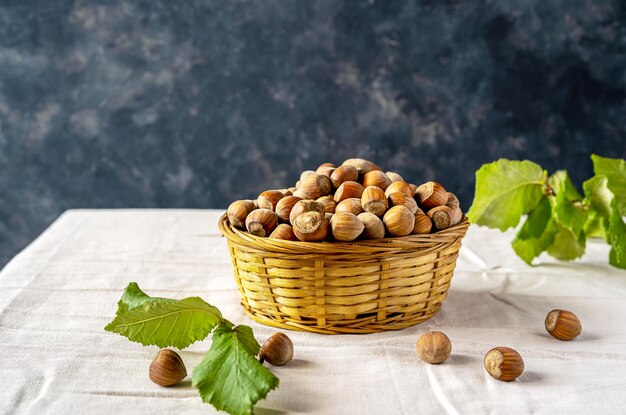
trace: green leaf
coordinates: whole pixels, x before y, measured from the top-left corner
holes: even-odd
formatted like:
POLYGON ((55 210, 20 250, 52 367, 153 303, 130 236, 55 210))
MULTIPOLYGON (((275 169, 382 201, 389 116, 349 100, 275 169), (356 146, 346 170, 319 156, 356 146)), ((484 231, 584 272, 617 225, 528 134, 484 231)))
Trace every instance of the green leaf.
POLYGON ((596 175, 602 175, 606 177, 608 181, 608 187, 615 196, 618 208, 621 215, 626 215, 626 161, 621 159, 606 158, 594 154, 591 156, 594 167, 594 171, 596 175))
POLYGON ((556 233, 552 245, 548 247, 547 252, 556 259, 568 261, 576 259, 584 255, 586 242, 584 233, 580 231, 580 235, 576 235, 569 229, 557 223, 556 226, 556 233))
POLYGON ((200 364, 194 368, 192 376, 192 385, 198 389, 203 401, 211 404, 216 408, 234 415, 251 415, 255 402, 265 398, 268 392, 277 387, 279 382, 277 378, 254 357, 261 348, 254 338, 251 328, 243 325, 233 327, 229 324, 219 324, 213 332, 211 348, 200 364))
POLYGON ((522 215, 533 209, 539 202, 543 196, 543 190, 546 174, 538 164, 528 161, 513 161, 505 159, 501 159, 495 162, 483 165, 476 173, 476 187, 474 201, 467 214, 468 218, 474 223, 504 230, 517 225, 522 215))
POLYGON ((594 210, 590 210, 587 221, 584 227, 584 232, 587 237, 594 238, 598 238, 607 239, 606 232, 608 228, 608 220, 594 210))
POLYGON ((616 267, 626 269, 626 225, 619 210, 615 199, 612 204, 612 213, 609 222, 609 226, 607 234, 607 241, 611 246, 611 250, 609 256, 609 263, 616 267))
POLYGON ((145 294, 136 283, 130 283, 118 303, 118 308, 115 319, 106 326, 105 330, 123 335, 132 341, 147 345, 154 345, 162 348, 170 346, 182 349, 194 342, 206 338, 213 328, 223 320, 221 314, 218 309, 208 304, 198 297, 191 297, 180 300, 152 297, 145 294))
POLYGON ((607 219, 611 216, 611 202, 614 196, 612 191, 608 187, 608 179, 604 176, 595 176, 583 183, 583 187, 585 195, 585 202, 589 204, 598 214, 607 219))
POLYGON ((538 205, 529 214, 526 220, 520 229, 512 243, 513 249, 527 264, 532 265, 532 260, 543 252, 553 243, 557 230, 556 226, 552 220, 552 210, 550 202, 547 198, 542 198, 538 205))
POLYGON ((572 201, 577 200, 581 200, 582 197, 570 179, 568 174, 566 170, 558 170, 548 178, 548 184, 554 191, 558 195, 563 193, 566 199, 572 201))
POLYGON ((557 222, 571 231, 575 235, 579 235, 582 231, 587 219, 587 212, 579 202, 572 202, 566 198, 565 192, 557 194, 555 199, 556 207, 555 205, 554 214, 557 222))

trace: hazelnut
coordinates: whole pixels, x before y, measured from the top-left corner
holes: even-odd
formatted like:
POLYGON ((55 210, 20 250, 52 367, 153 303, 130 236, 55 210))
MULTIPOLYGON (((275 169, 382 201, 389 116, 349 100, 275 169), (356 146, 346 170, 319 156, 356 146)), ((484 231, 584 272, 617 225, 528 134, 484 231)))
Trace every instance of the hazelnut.
POLYGON ((283 189, 278 189, 278 191, 280 191, 283 195, 284 196, 291 196, 293 193, 287 188, 283 189))
POLYGON ((375 186, 380 188, 384 191, 391 183, 391 181, 387 175, 383 172, 379 170, 373 170, 363 175, 362 183, 364 187, 375 186))
POLYGON ((397 192, 404 193, 410 197, 414 197, 415 192, 412 188, 411 185, 403 181, 397 181, 390 184, 385 191, 386 196, 388 197, 392 194, 397 192))
POLYGON ((317 202, 319 202, 323 204, 325 208, 325 212, 328 213, 334 213, 336 208, 337 203, 335 202, 333 196, 331 195, 327 195, 329 196, 324 196, 317 199, 317 202))
POLYGON ((300 241, 310 242, 323 241, 328 235, 329 224, 325 217, 325 213, 321 213, 317 211, 310 211, 298 215, 293 222, 293 232, 300 241))
POLYGON ((366 239, 381 239, 385 237, 385 228, 383 223, 381 219, 377 216, 371 213, 367 212, 363 212, 357 216, 359 220, 363 223, 364 229, 361 235, 366 239))
POLYGON ((319 168, 330 167, 334 168, 338 167, 334 164, 329 162, 326 162, 321 164, 318 166, 318 170, 319 168))
POLYGON ((322 196, 329 195, 333 187, 330 180, 327 176, 315 174, 314 172, 301 179, 301 182, 296 193, 297 196, 303 195, 307 199, 317 199, 322 196))
POLYGON ((388 195, 389 201, 389 206, 404 206, 408 208, 414 216, 418 212, 418 207, 416 202, 414 198, 402 192, 395 192, 397 193, 392 193, 388 195))
POLYGON ((390 172, 386 172, 387 177, 392 181, 390 182, 404 181, 404 179, 397 173, 389 171, 390 172))
POLYGON ((458 199, 455 194, 451 192, 447 192, 448 198, 446 204, 448 206, 452 208, 452 207, 457 206, 455 207, 460 207, 460 203, 458 199))
POLYGON ((415 221, 414 228, 411 234, 429 234, 432 229, 432 222, 428 216, 422 213, 422 214, 419 213, 415 215, 415 221))
POLYGON ((322 175, 323 175, 330 178, 330 177, 332 173, 335 169, 335 167, 324 166, 320 166, 316 171, 317 174, 322 175))
POLYGON ((285 196, 280 190, 270 190, 263 192, 259 195, 257 199, 257 203, 258 207, 274 211, 276 207, 277 202, 285 196))
POLYGON ((582 329, 581 323, 575 314, 569 311, 556 309, 548 313, 545 320, 545 328, 551 336, 559 340, 567 341, 572 340, 578 336, 581 333, 582 329))
POLYGON ((434 225, 437 230, 441 230, 446 229, 458 223, 462 218, 462 213, 458 207, 451 208, 445 205, 441 206, 438 206, 429 210, 427 213, 428 216, 432 221, 434 225))
POLYGON ((345 199, 352 198, 361 198, 364 188, 360 183, 353 181, 346 181, 341 184, 337 189, 334 196, 334 200, 338 203, 345 199))
POLYGON ((367 173, 373 170, 382 170, 379 166, 372 162, 364 159, 358 158, 351 159, 347 159, 341 164, 346 165, 354 166, 358 171, 359 177, 363 177, 367 173))
POLYGON ((438 364, 447 360, 451 353, 451 343, 448 337, 443 332, 437 331, 433 331, 423 334, 418 340, 416 346, 417 355, 422 360, 431 364, 438 364))
POLYGON ((330 178, 334 188, 338 188, 341 184, 348 181, 352 181, 356 182, 358 179, 358 172, 355 166, 345 165, 347 166, 339 166, 331 173, 330 178))
POLYGON ((364 230, 364 225, 356 215, 346 212, 338 212, 333 215, 330 223, 333 237, 338 241, 345 241, 347 242, 355 240, 364 230))
POLYGON ((289 240, 294 241, 298 240, 293 231, 292 226, 284 223, 277 226, 272 232, 269 236, 269 238, 274 239, 289 240))
POLYGON ((294 349, 292 341, 288 336, 281 332, 277 332, 265 341, 261 348, 259 355, 259 361, 262 363, 266 361, 273 365, 280 366, 284 365, 291 361, 293 357, 294 349))
POLYGON ((246 217, 246 227, 249 233, 262 237, 268 236, 278 224, 278 216, 272 210, 261 208, 253 211, 246 217))
POLYGON ((303 213, 310 211, 316 211, 320 213, 325 213, 325 209, 323 204, 319 202, 311 200, 299 200, 293 207, 289 215, 289 220, 292 224, 297 216, 303 213))
POLYGON ((489 374, 496 379, 503 381, 510 381, 514 380, 522 374, 524 369, 524 364, 523 360, 517 351, 507 347, 497 347, 491 350, 484 356, 484 367, 489 374))
POLYGON ((378 216, 382 216, 388 208, 388 202, 384 192, 381 187, 373 186, 369 186, 364 189, 360 202, 362 207, 364 211, 372 213, 378 216))
POLYGON ((149 376, 152 381, 158 385, 167 387, 175 385, 179 383, 187 376, 187 372, 184 363, 179 355, 175 351, 168 349, 162 349, 157 354, 149 368, 149 376))
POLYGON ((415 217, 408 208, 401 206, 393 206, 384 215, 383 220, 388 232, 393 236, 405 236, 410 234, 414 228, 415 217))
POLYGON ((245 228, 245 220, 249 213, 256 209, 256 206, 253 201, 247 200, 237 200, 229 205, 227 212, 228 219, 231 225, 240 228, 245 228))
POLYGON ((363 212, 363 209, 361 203, 361 199, 357 198, 350 198, 341 201, 337 204, 335 209, 335 213, 346 212, 353 213, 351 214, 357 215, 363 212))
MULTIPOLYGON (((304 179, 310 175, 313 175, 318 174, 315 171, 311 170, 306 170, 302 172, 299 179, 300 182, 304 181, 304 179)), ((298 187, 297 185, 296 187, 298 187)))
POLYGON ((415 193, 415 197, 419 205, 428 210, 437 206, 445 205, 448 199, 447 191, 439 183, 432 181, 419 185, 415 193))
POLYGON ((288 222, 289 220, 290 213, 294 206, 298 201, 303 200, 297 196, 285 196, 277 202, 275 209, 275 213, 278 215, 279 219, 284 222, 288 222))

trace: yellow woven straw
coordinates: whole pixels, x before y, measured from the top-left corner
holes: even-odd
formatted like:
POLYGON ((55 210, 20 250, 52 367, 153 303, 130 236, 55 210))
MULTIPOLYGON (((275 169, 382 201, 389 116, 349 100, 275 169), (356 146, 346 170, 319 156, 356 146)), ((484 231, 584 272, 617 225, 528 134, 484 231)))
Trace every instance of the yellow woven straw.
POLYGON ((224 214, 219 221, 220 232, 227 238, 236 281, 244 309, 256 322, 280 328, 329 334, 350 333, 368 333, 405 328, 425 321, 436 313, 447 295, 461 242, 470 224, 466 219, 453 227, 436 233, 347 243, 290 241, 258 237, 230 226, 224 214))

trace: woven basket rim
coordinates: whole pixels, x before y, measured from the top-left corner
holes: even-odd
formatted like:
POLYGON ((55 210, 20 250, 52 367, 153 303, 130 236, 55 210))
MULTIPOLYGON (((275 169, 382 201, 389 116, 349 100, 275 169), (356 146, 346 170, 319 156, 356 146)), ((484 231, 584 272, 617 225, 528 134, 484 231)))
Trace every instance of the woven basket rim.
POLYGON ((353 253, 357 252, 362 253, 379 253, 383 251, 395 251, 413 248, 421 243, 430 243, 464 236, 471 224, 465 215, 462 221, 452 227, 433 233, 411 235, 400 237, 364 240, 359 240, 351 242, 314 242, 292 241, 255 236, 231 226, 225 212, 220 218, 218 224, 220 232, 229 240, 256 250, 261 250, 294 254, 322 254, 353 253))

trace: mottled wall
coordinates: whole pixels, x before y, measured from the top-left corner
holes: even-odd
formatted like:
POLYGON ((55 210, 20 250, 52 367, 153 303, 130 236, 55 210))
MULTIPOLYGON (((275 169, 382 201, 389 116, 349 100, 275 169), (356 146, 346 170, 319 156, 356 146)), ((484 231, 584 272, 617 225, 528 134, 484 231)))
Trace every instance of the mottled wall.
POLYGON ((142 207, 224 208, 231 199, 255 196, 261 189, 286 186, 296 179, 298 171, 353 156, 367 157, 416 181, 437 178, 460 195, 466 206, 472 199, 474 171, 483 163, 501 157, 535 159, 549 169, 567 167, 579 183, 591 173, 589 152, 626 158, 626 7, 623 1, 592 0, 474 1, 182 1, 5 1, 0 4, 0 265, 7 260, 67 208, 142 207))

